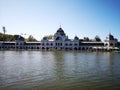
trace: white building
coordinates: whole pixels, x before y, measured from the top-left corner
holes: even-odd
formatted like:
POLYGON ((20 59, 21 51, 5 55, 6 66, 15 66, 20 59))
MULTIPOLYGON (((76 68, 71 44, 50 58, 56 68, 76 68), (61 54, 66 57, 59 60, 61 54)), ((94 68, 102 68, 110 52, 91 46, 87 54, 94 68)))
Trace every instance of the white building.
POLYGON ((60 27, 54 35, 53 39, 52 40, 48 40, 45 36, 41 41, 41 49, 44 50, 107 50, 114 49, 118 49, 118 43, 117 39, 114 38, 113 35, 109 34, 105 41, 103 42, 87 42, 81 41, 76 35, 73 40, 68 38, 68 35, 67 37, 63 29, 60 27))
POLYGON ((33 50, 33 49, 36 50, 77 50, 84 51, 82 50, 87 51, 103 51, 118 50, 120 49, 120 44, 116 38, 114 38, 114 36, 110 34, 107 36, 104 42, 95 42, 91 41, 93 42, 87 41, 89 42, 81 41, 76 35, 73 40, 68 38, 68 37, 65 33, 63 29, 60 27, 56 32, 54 35, 52 40, 48 40, 46 37, 42 37, 44 38, 39 42, 25 42, 25 39, 22 37, 18 37, 18 39, 14 42, 0 42, 0 50, 5 50, 14 49, 18 50, 19 49, 30 50, 28 49, 33 50))

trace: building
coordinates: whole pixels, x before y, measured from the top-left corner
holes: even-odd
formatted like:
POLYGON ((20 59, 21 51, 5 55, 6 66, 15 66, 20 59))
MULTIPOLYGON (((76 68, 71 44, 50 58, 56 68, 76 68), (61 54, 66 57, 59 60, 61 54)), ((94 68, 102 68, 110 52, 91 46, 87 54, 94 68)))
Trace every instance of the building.
POLYGON ((106 51, 119 50, 120 48, 120 42, 115 38, 114 37, 114 36, 110 34, 106 37, 105 41, 101 42, 92 42, 94 41, 90 42, 90 41, 88 42, 82 41, 76 36, 75 35, 74 39, 69 39, 68 37, 62 28, 60 27, 56 32, 53 37, 52 40, 50 40, 45 37, 43 37, 43 39, 39 42, 25 42, 25 39, 24 38, 20 36, 15 42, 0 42, 0 50, 9 50, 13 49, 18 50, 20 49, 25 50, 73 50, 88 51, 106 51))
POLYGON ((104 51, 102 50, 107 51, 112 50, 116 50, 120 49, 117 47, 119 46, 118 41, 115 37, 114 39, 114 36, 110 34, 107 36, 104 42, 87 42, 81 41, 76 35, 73 40, 68 38, 68 35, 67 37, 63 29, 60 27, 54 35, 53 39, 51 40, 46 40, 48 39, 44 37, 41 41, 41 47, 43 51, 44 49, 47 50, 89 50, 87 51, 99 50, 104 51))

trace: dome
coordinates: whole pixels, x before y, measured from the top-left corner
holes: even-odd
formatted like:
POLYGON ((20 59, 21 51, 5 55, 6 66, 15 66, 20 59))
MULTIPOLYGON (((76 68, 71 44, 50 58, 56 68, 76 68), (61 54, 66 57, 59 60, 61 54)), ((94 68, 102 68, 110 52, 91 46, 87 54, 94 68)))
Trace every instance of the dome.
POLYGON ((43 37, 43 40, 47 40, 47 37, 43 37))
POLYGON ((16 39, 19 41, 25 41, 25 39, 21 36, 20 36, 16 39))
POLYGON ((112 40, 114 40, 114 36, 110 34, 109 34, 107 38, 107 39, 112 40))
POLYGON ((64 31, 61 27, 57 30, 56 34, 64 36, 62 35, 65 35, 64 31))
POLYGON ((59 32, 64 32, 62 28, 61 27, 56 31, 59 32))
POLYGON ((80 39, 76 36, 75 35, 74 40, 78 40, 80 39))

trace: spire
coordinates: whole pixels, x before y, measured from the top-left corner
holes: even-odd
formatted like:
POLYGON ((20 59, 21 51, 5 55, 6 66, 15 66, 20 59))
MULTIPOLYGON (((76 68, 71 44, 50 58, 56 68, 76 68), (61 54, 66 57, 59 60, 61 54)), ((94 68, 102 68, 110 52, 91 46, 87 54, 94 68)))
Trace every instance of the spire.
POLYGON ((61 22, 60 24, 60 29, 61 27, 61 22))
POLYGON ((109 28, 109 35, 111 35, 111 30, 109 28))
POLYGON ((60 26, 62 26, 60 21, 59 24, 59 28, 63 28, 60 26))

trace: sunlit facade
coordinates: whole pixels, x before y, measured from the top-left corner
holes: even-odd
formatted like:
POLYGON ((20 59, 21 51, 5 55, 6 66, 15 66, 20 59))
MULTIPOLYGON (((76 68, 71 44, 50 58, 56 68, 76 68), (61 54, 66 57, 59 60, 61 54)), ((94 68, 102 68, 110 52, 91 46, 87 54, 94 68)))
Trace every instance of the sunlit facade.
POLYGON ((60 27, 56 32, 51 40, 46 38, 47 37, 43 37, 43 39, 39 42, 25 42, 24 38, 23 37, 19 37, 16 41, 17 42, 1 42, 0 45, 0 49, 3 50, 9 50, 13 49, 20 50, 18 49, 29 50, 73 50, 88 51, 104 51, 119 50, 120 48, 120 44, 116 38, 114 38, 114 36, 110 34, 109 34, 103 42, 95 42, 91 41, 93 42, 88 41, 86 42, 81 40, 76 36, 75 35, 74 39, 69 39, 68 37, 62 28, 60 27))

